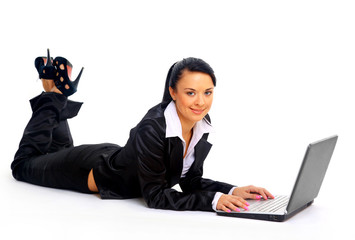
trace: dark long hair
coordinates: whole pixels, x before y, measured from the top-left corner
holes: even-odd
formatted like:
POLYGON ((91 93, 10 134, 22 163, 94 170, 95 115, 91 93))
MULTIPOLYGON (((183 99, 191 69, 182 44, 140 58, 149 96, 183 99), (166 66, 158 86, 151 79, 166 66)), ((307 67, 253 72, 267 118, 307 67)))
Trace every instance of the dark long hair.
POLYGON ((169 87, 172 87, 172 89, 176 90, 176 86, 182 75, 184 70, 187 70, 193 72, 200 72, 208 74, 212 79, 214 86, 216 86, 216 78, 214 74, 214 72, 210 65, 203 60, 198 58, 189 57, 182 60, 173 64, 170 68, 167 75, 163 97, 162 102, 168 102, 172 101, 172 99, 169 91, 169 87))

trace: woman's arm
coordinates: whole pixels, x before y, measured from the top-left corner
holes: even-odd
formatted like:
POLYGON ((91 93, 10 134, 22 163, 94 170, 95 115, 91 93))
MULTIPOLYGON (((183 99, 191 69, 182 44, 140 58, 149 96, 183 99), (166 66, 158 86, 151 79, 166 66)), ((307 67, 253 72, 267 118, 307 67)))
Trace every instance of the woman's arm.
POLYGON ((230 184, 209 179, 205 178, 202 178, 203 170, 203 165, 200 166, 200 167, 195 170, 194 169, 190 169, 190 170, 186 175, 186 177, 182 178, 179 183, 181 188, 184 192, 204 191, 221 192, 227 194, 230 192, 230 191, 234 186, 230 184))
POLYGON ((146 120, 140 125, 136 135, 135 141, 138 159, 138 174, 143 197, 149 207, 154 208, 178 210, 192 210, 213 211, 211 204, 215 194, 215 192, 206 191, 190 192, 179 192, 171 188, 171 187, 167 179, 167 169, 165 160, 164 139, 165 136, 162 136, 161 126, 153 120, 146 120))

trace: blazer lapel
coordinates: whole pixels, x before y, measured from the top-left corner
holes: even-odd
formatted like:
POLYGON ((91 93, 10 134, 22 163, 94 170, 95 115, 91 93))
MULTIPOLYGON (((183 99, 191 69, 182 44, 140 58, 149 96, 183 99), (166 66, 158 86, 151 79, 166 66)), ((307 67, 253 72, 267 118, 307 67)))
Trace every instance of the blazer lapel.
MULTIPOLYGON (((170 171, 171 177, 170 175, 171 183, 170 181, 171 186, 172 186, 178 183, 181 177, 182 170, 183 166, 183 146, 181 140, 177 137, 173 137, 175 138, 169 138, 169 154, 170 164, 167 166, 170 166, 169 173, 170 171)), ((208 142, 205 138, 201 138, 199 142, 196 144, 195 149, 195 160, 189 171, 192 169, 198 168, 202 165, 210 150, 212 146, 212 144, 208 142)))
POLYGON ((195 160, 191 168, 192 169, 197 167, 198 168, 202 165, 208 154, 212 146, 212 144, 208 142, 205 138, 201 138, 201 140, 196 144, 195 149, 195 160))

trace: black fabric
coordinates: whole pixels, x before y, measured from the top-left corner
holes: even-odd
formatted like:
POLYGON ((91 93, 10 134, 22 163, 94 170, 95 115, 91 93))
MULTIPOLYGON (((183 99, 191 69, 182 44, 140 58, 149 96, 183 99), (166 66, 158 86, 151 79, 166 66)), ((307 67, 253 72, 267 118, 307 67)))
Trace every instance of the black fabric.
MULTIPOLYGON (((181 140, 177 137, 169 138, 165 138, 166 130, 166 125, 164 114, 167 104, 163 103, 151 108, 137 126, 130 131, 130 136, 125 146, 114 153, 105 155, 105 164, 94 169, 94 177, 98 186, 102 198, 117 198, 121 199, 142 196, 149 207, 162 209, 185 210, 194 210, 213 211, 211 203, 217 190, 227 194, 233 186, 229 184, 224 183, 202 178, 203 168, 204 161, 212 145, 207 140, 208 134, 205 134, 195 147, 195 161, 188 172, 185 178, 180 179, 183 165, 183 146, 181 140), (179 192, 171 188, 173 186, 179 183, 184 192, 179 192)), ((206 120, 210 121, 208 115, 206 120)))
POLYGON ((183 146, 181 140, 177 137, 165 138, 166 128, 164 113, 167 104, 159 104, 151 109, 136 127, 131 130, 129 139, 124 147, 109 143, 89 145, 74 147, 68 124, 66 119, 76 116, 82 103, 69 101, 65 96, 54 93, 42 93, 41 95, 31 100, 33 114, 26 128, 18 150, 11 166, 15 179, 43 186, 68 189, 89 193, 87 182, 89 171, 93 168, 94 178, 102 199, 119 199, 143 197, 149 207, 155 208, 179 210, 194 210, 213 211, 211 203, 217 190, 227 194, 233 185, 202 178, 204 161, 212 145, 207 140, 208 134, 205 134, 195 147, 195 161, 184 178, 180 178, 183 165, 183 146), (170 187, 179 183, 183 192, 178 192, 170 187))
POLYGON ((27 182, 43 186, 67 189, 88 193, 87 180, 89 172, 97 162, 98 156, 101 152, 107 152, 107 149, 114 148, 110 145, 85 145, 77 147, 73 147, 73 141, 68 124, 67 119, 76 116, 82 104, 68 100, 65 96, 54 93, 43 93, 30 101, 33 113, 31 118, 25 129, 19 148, 11 165, 13 176, 18 180, 27 182))

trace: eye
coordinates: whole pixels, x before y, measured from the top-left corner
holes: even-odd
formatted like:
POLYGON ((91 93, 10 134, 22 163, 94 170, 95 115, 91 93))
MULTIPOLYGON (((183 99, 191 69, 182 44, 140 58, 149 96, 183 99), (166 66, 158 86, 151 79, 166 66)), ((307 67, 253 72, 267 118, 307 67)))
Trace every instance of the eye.
POLYGON ((211 96, 213 92, 212 91, 209 91, 205 92, 205 95, 209 96, 210 94, 211 96))
POLYGON ((193 92, 187 92, 187 95, 190 96, 194 96, 196 94, 193 92))

